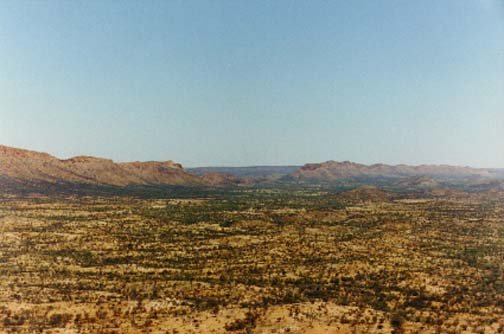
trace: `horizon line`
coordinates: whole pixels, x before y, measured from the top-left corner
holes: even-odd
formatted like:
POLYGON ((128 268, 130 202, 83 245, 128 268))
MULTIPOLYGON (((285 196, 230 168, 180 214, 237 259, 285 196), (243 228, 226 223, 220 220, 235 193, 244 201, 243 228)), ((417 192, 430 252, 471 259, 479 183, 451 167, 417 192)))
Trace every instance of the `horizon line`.
POLYGON ((160 162, 169 161, 181 164, 184 169, 209 168, 246 168, 269 167, 301 167, 308 164, 319 164, 329 162, 336 162, 340 163, 347 162, 369 166, 377 165, 402 166, 400 165, 409 166, 442 166, 468 168, 494 170, 504 169, 504 167, 477 167, 466 164, 434 163, 422 163, 418 164, 404 163, 390 163, 384 162, 364 163, 347 159, 343 160, 336 160, 332 159, 321 161, 313 162, 278 164, 272 164, 262 163, 255 165, 245 164, 247 165, 221 164, 220 163, 214 164, 201 164, 197 165, 189 163, 187 165, 175 159, 170 159, 158 160, 154 159, 142 160, 116 160, 98 155, 83 154, 71 156, 66 158, 62 158, 45 151, 40 151, 22 147, 17 147, 0 144, 0 148, 3 147, 10 149, 19 150, 42 154, 47 154, 61 161, 68 160, 78 157, 91 157, 101 159, 110 160, 114 163, 122 164, 120 163, 145 162, 160 162))

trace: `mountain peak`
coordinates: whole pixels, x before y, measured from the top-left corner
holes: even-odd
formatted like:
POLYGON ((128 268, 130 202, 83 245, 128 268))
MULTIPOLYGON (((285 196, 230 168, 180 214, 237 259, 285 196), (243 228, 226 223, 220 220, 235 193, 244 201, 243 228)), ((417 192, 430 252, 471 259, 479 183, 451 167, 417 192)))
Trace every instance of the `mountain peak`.
POLYGON ((0 157, 26 158, 37 158, 52 159, 56 159, 56 158, 47 153, 34 151, 25 149, 11 147, 3 145, 0 145, 0 157))

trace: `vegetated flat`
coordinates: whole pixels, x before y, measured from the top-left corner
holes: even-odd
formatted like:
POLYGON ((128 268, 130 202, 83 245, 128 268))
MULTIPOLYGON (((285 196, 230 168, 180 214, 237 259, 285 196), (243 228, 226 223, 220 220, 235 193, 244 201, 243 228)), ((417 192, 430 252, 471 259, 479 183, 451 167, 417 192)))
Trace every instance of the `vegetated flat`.
POLYGON ((502 333, 504 329, 504 196, 502 191, 473 193, 442 191, 421 193, 394 193, 372 188, 339 193, 328 190, 237 189, 215 191, 189 197, 174 193, 171 198, 107 197, 88 196, 62 198, 38 196, 2 196, 0 202, 0 331, 10 333, 382 333, 502 333))

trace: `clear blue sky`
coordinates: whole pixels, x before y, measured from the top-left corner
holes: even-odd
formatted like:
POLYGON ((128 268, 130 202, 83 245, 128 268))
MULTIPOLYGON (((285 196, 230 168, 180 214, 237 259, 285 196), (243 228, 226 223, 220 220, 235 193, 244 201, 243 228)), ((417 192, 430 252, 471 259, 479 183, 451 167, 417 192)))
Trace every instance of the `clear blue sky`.
POLYGON ((2 0, 0 4, 0 144, 45 151, 63 158, 79 154, 103 156, 119 161, 173 159, 187 166, 216 165, 294 164, 332 160, 349 160, 366 163, 443 163, 504 168, 504 2, 487 0, 405 1, 21 1, 2 0))

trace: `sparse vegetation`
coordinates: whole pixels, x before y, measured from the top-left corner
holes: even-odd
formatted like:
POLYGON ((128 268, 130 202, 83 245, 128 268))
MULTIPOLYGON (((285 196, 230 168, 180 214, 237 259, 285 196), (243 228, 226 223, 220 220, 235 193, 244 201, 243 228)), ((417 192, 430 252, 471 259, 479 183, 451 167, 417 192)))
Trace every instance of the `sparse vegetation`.
POLYGON ((7 333, 67 332, 110 333, 328 333, 500 333, 504 327, 504 292, 503 271, 504 241, 504 198, 501 193, 467 193, 461 192, 417 194, 391 192, 370 188, 363 191, 339 192, 314 188, 300 189, 249 188, 185 193, 160 198, 77 196, 65 198, 34 196, 2 196, 0 204, 0 330, 7 333))

